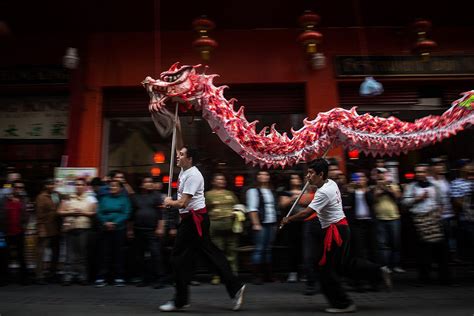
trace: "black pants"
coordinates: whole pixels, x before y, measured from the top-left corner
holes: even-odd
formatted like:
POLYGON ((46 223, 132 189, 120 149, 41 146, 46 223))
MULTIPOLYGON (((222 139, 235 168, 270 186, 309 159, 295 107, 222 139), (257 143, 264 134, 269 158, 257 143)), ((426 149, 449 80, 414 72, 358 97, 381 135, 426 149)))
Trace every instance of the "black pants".
POLYGON ((318 219, 314 219, 303 223, 303 259, 304 269, 306 274, 308 287, 313 287, 316 282, 318 272, 317 265, 317 257, 320 253, 320 249, 323 237, 321 225, 318 219))
POLYGON ((162 266, 160 248, 160 241, 158 237, 155 233, 155 229, 139 229, 135 228, 134 231, 135 239, 134 241, 135 247, 136 271, 136 275, 142 278, 143 281, 159 281, 161 277, 162 273, 162 266), (147 271, 149 271, 145 266, 145 252, 147 249, 150 253, 151 257, 151 273, 150 277, 147 277, 147 271))
POLYGON ((42 279, 46 277, 45 272, 45 265, 43 259, 46 248, 51 248, 51 255, 49 269, 50 270, 49 275, 51 277, 55 277, 57 270, 57 266, 59 258, 60 246, 60 236, 50 236, 48 237, 39 237, 38 240, 36 259, 37 261, 36 271, 36 275, 37 279, 42 279))
MULTIPOLYGON (((373 282, 377 282, 381 280, 381 273, 380 266, 363 259, 357 258, 352 258, 349 256, 350 240, 350 231, 349 226, 338 225, 337 228, 343 242, 339 247, 333 239, 331 250, 326 253, 326 265, 320 266, 320 274, 321 290, 329 302, 331 307, 340 308, 346 308, 354 302, 348 296, 342 286, 340 276, 346 276, 351 277, 356 276, 360 279, 365 279, 373 282)), ((318 266, 324 247, 324 239, 322 240, 321 253, 318 257, 318 266)), ((324 235, 327 229, 323 229, 324 235)))
POLYGON ((8 263, 11 259, 14 247, 16 250, 16 257, 20 265, 20 272, 19 276, 21 281, 26 279, 28 273, 24 253, 25 255, 24 246, 24 232, 16 235, 6 236, 7 247, 8 251, 6 259, 7 267, 8 271, 8 263))
POLYGON ((302 249, 303 227, 303 222, 292 222, 285 226, 287 230, 288 253, 289 263, 290 272, 299 272, 302 261, 302 249))
POLYGON ((232 299, 243 284, 240 281, 232 272, 229 264, 223 252, 214 245, 210 239, 209 234, 209 228, 210 224, 208 215, 203 213, 203 220, 201 224, 202 230, 202 236, 199 236, 194 222, 191 216, 185 217, 178 226, 178 230, 171 258, 176 286, 175 302, 175 306, 180 307, 189 303, 189 293, 188 284, 194 272, 196 256, 201 253, 203 258, 207 260, 213 270, 211 271, 216 271, 225 285, 229 295, 232 299))
POLYGON ((438 275, 440 283, 450 283, 452 279, 449 267, 449 249, 446 239, 438 242, 425 242, 418 240, 417 249, 417 263, 419 282, 428 282, 430 279, 431 265, 434 259, 438 264, 438 275))
POLYGON ((100 266, 98 275, 96 279, 104 279, 108 276, 117 279, 124 279, 124 257, 125 249, 126 233, 125 229, 118 229, 120 230, 106 231, 101 231, 100 236, 101 243, 100 266), (110 265, 113 269, 113 274, 110 276, 110 265))
POLYGON ((372 220, 356 220, 350 225, 352 238, 351 241, 351 252, 353 257, 366 259, 376 263, 377 256, 376 249, 377 249, 376 236, 376 223, 372 220))

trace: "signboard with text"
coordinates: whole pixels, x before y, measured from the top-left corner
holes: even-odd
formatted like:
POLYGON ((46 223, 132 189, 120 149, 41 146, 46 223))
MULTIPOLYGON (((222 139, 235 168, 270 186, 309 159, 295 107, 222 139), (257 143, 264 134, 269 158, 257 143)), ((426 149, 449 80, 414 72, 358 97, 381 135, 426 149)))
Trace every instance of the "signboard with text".
POLYGON ((8 97, 0 98, 0 139, 67 139, 67 129, 69 117, 67 97, 59 96, 37 97, 8 97))
POLYGON ((337 77, 366 76, 370 75, 375 76, 453 76, 474 75, 474 55, 452 56, 432 56, 427 60, 423 60, 418 56, 409 55, 405 56, 335 56, 335 68, 337 77))

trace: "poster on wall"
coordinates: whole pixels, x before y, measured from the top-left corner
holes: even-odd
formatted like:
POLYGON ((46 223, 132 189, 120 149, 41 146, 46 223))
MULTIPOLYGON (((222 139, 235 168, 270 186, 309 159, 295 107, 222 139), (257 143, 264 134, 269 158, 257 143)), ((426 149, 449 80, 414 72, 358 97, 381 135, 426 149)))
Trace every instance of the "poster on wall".
POLYGON ((88 181, 97 176, 97 168, 67 168, 59 167, 55 169, 55 173, 56 190, 63 194, 68 194, 75 193, 75 186, 74 186, 76 178, 84 178, 88 181))
POLYGON ((69 115, 68 98, 65 96, 39 96, 35 97, 10 97, 0 98, 0 139, 67 139, 67 130, 69 115))

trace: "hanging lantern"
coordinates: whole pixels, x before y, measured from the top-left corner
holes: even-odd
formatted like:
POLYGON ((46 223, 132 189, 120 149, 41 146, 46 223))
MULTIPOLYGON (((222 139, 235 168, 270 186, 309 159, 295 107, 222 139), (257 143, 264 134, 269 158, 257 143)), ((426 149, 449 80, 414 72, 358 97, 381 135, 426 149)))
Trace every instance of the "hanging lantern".
POLYGON ((194 20, 192 25, 194 29, 198 34, 198 39, 194 40, 192 44, 199 52, 203 60, 208 61, 210 58, 210 52, 218 46, 217 42, 208 35, 209 31, 215 28, 215 23, 205 17, 201 17, 194 20))
POLYGON ((414 46, 414 51, 421 56, 423 61, 427 61, 429 58, 432 51, 437 47, 437 43, 435 41, 428 39, 428 33, 430 30, 432 25, 430 21, 422 19, 418 19, 414 24, 414 27, 417 34, 417 41, 414 46))
POLYGON ((320 32, 316 31, 315 29, 319 22, 321 18, 316 13, 306 10, 304 14, 300 16, 299 21, 300 26, 305 30, 298 36, 297 40, 302 44, 305 49, 305 51, 309 58, 310 62, 310 66, 314 69, 319 69, 325 66, 325 56, 318 52, 318 45, 321 43, 323 36, 320 32), (320 61, 324 59, 324 63, 317 63, 317 67, 314 60, 320 61))

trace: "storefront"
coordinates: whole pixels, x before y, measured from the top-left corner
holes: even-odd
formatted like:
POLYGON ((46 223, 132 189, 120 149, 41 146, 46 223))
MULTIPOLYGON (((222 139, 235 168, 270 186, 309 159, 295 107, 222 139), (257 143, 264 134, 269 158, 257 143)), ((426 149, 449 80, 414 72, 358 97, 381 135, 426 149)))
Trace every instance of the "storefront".
MULTIPOLYGON (((416 56, 337 56, 335 61, 336 73, 341 107, 348 109, 357 106, 359 114, 368 113, 383 117, 394 116, 404 121, 412 122, 419 118, 431 115, 440 115, 450 107, 452 102, 460 97, 461 92, 473 90, 472 76, 474 76, 474 56, 466 55, 446 56, 436 55, 427 60, 423 60, 416 56), (360 96, 359 87, 365 76, 374 76, 383 86, 384 90, 381 95, 373 96, 360 96)), ((413 173, 414 164, 423 162, 429 163, 431 158, 440 157, 445 157, 452 168, 456 168, 456 160, 474 157, 474 152, 471 144, 474 137, 474 130, 470 128, 449 139, 437 144, 401 156, 384 159, 399 162, 400 179, 403 183, 408 180, 403 175, 413 173)), ((362 153, 351 153, 351 157, 347 156, 349 173, 362 169, 366 171, 371 169, 374 165, 375 158, 366 156, 362 153)))
POLYGON ((0 89, 1 93, 0 102, 0 159, 4 175, 7 169, 20 173, 25 180, 30 194, 34 195, 39 192, 42 180, 52 176, 55 167, 60 165, 65 151, 68 134, 69 116, 69 104, 68 83, 69 77, 66 71, 59 67, 41 66, 43 67, 24 66, 26 67, 8 68, 0 69, 0 89))

